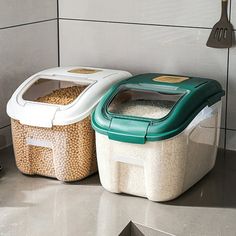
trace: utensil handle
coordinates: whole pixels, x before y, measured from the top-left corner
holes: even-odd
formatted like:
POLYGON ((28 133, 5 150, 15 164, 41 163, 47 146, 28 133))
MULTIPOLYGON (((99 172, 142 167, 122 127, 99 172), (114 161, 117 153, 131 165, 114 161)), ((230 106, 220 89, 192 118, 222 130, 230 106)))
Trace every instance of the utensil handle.
POLYGON ((227 18, 228 20, 228 15, 227 11, 228 7, 227 8, 228 4, 228 0, 222 0, 222 11, 221 18, 227 18))

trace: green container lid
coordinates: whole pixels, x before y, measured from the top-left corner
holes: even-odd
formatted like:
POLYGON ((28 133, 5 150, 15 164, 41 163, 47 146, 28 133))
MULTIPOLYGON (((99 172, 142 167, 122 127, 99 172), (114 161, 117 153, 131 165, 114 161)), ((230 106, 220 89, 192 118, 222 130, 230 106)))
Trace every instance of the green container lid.
POLYGON ((221 100, 225 93, 220 85, 217 81, 209 79, 157 74, 144 74, 133 77, 114 85, 104 96, 92 115, 92 126, 98 132, 108 136, 110 139, 123 142, 136 143, 143 144, 147 141, 157 141, 171 138, 181 133, 204 107, 212 105, 221 100))

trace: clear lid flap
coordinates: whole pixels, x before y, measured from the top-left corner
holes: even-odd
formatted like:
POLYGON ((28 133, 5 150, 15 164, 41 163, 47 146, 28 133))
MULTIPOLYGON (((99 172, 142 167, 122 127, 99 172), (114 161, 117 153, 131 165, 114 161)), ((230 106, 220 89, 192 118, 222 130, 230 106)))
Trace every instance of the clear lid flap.
POLYGON ((108 107, 108 112, 115 115, 124 116, 128 116, 145 118, 152 119, 159 119, 163 118, 168 115, 171 110, 183 95, 183 93, 174 93, 162 92, 146 90, 142 90, 122 88, 117 94, 112 101, 108 107))

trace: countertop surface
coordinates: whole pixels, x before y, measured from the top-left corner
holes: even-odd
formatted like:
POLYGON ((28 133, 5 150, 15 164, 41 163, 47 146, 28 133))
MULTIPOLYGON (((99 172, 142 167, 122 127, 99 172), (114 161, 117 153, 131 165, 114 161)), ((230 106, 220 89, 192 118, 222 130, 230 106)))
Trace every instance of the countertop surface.
POLYGON ((95 236, 117 236, 130 221, 161 231, 167 235, 192 236, 236 236, 236 153, 228 151, 226 153, 219 151, 216 165, 214 169, 198 183, 176 200, 164 203, 155 203, 143 198, 126 195, 112 194, 103 189, 100 183, 98 175, 94 175, 82 181, 68 184, 65 184, 53 179, 41 177, 30 177, 22 174, 16 169, 12 148, 10 147, 0 151, 0 162, 4 169, 1 171, 0 180, 0 235, 9 236, 47 236, 51 235, 62 236, 85 236, 90 235, 95 236))

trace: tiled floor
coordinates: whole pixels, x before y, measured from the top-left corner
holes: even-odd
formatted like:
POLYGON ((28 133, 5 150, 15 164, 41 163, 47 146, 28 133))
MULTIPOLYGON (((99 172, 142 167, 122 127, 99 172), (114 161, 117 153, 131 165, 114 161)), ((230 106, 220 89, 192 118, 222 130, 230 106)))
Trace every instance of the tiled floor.
POLYGON ((85 236, 89 235, 96 236, 117 236, 128 223, 131 220, 135 222, 172 235, 187 236, 232 236, 236 235, 236 154, 228 152, 226 158, 220 153, 215 169, 196 185, 176 200, 165 203, 155 203, 142 198, 109 193, 102 188, 97 174, 79 183, 68 184, 64 184, 52 179, 37 177, 30 177, 22 175, 15 167, 12 149, 10 148, 4 150, 0 151, 0 161, 4 168, 0 178, 0 235, 9 236, 55 236, 85 236))

